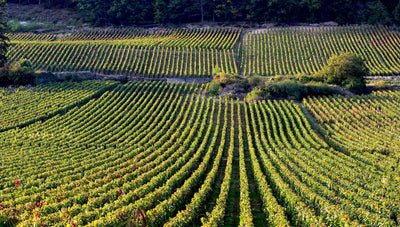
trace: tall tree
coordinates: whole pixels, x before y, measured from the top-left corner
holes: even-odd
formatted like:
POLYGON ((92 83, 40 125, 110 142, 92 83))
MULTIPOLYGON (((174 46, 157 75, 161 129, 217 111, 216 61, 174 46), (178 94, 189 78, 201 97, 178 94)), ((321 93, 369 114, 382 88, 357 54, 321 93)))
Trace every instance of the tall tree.
POLYGON ((246 9, 248 13, 248 18, 251 20, 249 21, 258 22, 263 22, 267 20, 267 5, 265 1, 263 0, 251 0, 249 4, 247 4, 246 9))
POLYGON ((164 0, 156 0, 153 2, 154 18, 154 23, 163 23, 166 21, 167 15, 167 5, 164 0))
POLYGON ((78 3, 77 4, 80 10, 84 12, 86 16, 86 20, 92 23, 96 26, 107 25, 109 24, 109 18, 108 11, 110 8, 111 4, 111 0, 75 0, 73 1, 78 3))
MULTIPOLYGON (((198 22, 201 21, 201 17, 202 9, 201 11, 202 2, 199 0, 170 0, 168 6, 168 13, 169 21, 176 23, 198 22)), ((203 13, 205 12, 204 7, 206 5, 203 5, 203 13)))
POLYGON ((8 28, 7 26, 6 13, 5 14, 6 8, 6 4, 5 0, 0 0, 0 67, 3 67, 7 61, 7 57, 6 56, 9 44, 8 45, 9 40, 5 33, 6 32, 8 28))
POLYGON ((396 7, 393 13, 394 18, 396 23, 400 24, 400 0, 399 1, 399 2, 396 7))
POLYGON ((391 21, 390 15, 386 7, 381 1, 377 0, 373 1, 367 2, 368 14, 368 23, 375 24, 389 24, 391 21))
POLYGON ((240 6, 236 5, 234 0, 213 0, 215 5, 214 12, 215 15, 218 20, 223 21, 227 21, 229 22, 236 21, 239 16, 240 18, 240 14, 239 10, 240 6))

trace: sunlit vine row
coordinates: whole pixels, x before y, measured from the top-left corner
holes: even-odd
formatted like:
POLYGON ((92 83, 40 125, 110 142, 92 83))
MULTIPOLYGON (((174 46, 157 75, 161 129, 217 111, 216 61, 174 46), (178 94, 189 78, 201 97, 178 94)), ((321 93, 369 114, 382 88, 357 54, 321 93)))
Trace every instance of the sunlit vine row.
MULTIPOLYGON (((202 97, 204 85, 170 84, 162 82, 127 82, 80 107, 75 107, 65 113, 20 129, 12 129, 0 133, 0 224, 14 224, 20 226, 52 226, 56 225, 89 226, 145 225, 150 226, 213 226, 224 225, 227 217, 232 215, 229 208, 231 202, 229 196, 235 188, 239 187, 237 225, 250 226, 262 223, 273 226, 394 226, 399 220, 399 188, 398 159, 391 155, 351 152, 331 147, 314 132, 299 105, 288 101, 258 101, 254 103, 202 97), (250 179, 254 179, 256 193, 250 190, 250 179), (240 176, 239 185, 233 185, 234 176, 240 176), (259 196, 262 203, 254 203, 255 196, 259 196), (255 216, 256 209, 264 214, 255 216)), ((388 92, 374 95, 378 96, 393 97, 388 103, 397 101, 398 94, 388 92)))
POLYGON ((120 74, 134 76, 159 77, 207 77, 212 74, 213 69, 217 67, 228 73, 237 73, 238 71, 235 61, 235 55, 233 50, 222 50, 185 48, 167 47, 137 47, 123 44, 111 43, 72 43, 19 43, 12 46, 8 54, 10 61, 16 61, 20 59, 29 59, 33 64, 35 69, 42 69, 52 71, 89 71, 107 74, 120 74))
MULTIPOLYGON (((246 123, 250 151, 255 150, 252 159, 259 157, 258 161, 262 167, 267 181, 280 204, 285 207, 285 213, 291 224, 304 226, 309 225, 313 226, 330 225, 372 225, 389 226, 394 224, 399 211, 398 207, 393 200, 398 201, 396 195, 399 178, 392 178, 393 182, 382 181, 382 177, 389 175, 394 170, 379 170, 373 173, 370 168, 374 168, 376 160, 359 159, 356 155, 352 157, 330 148, 313 133, 307 121, 295 104, 286 102, 265 101, 250 105, 246 105, 245 109, 250 116, 246 123), (386 206, 381 205, 384 199, 386 206), (368 181, 369 187, 365 187, 368 181)), ((274 224, 281 226, 286 224, 274 224)))
POLYGON ((232 49, 240 37, 241 31, 240 29, 228 28, 209 28, 187 29, 183 28, 171 29, 155 29, 155 30, 135 28, 123 28, 121 29, 97 29, 86 31, 79 31, 75 32, 70 35, 65 35, 58 40, 63 41, 71 41, 94 40, 133 40, 137 39, 144 40, 158 40, 157 45, 165 47, 190 47, 204 49, 232 49))
POLYGON ((35 87, 31 90, 24 87, 20 87, 15 89, 8 89, 6 88, 0 89, 0 130, 2 131, 8 128, 16 126, 23 126, 47 117, 56 113, 62 111, 89 100, 93 97, 102 93, 116 84, 115 82, 107 81, 85 81, 80 83, 72 82, 56 83, 52 83, 35 87))
POLYGON ((391 153, 397 156, 400 148, 399 109, 400 93, 396 91, 379 91, 369 95, 358 96, 349 98, 345 97, 337 96, 321 98, 309 98, 303 101, 308 109, 321 125, 321 131, 327 139, 337 146, 350 151, 365 152, 378 152, 383 154, 387 154, 391 153))
POLYGON ((11 42, 16 41, 55 41, 57 38, 57 36, 53 34, 42 33, 38 34, 34 33, 6 33, 5 35, 8 37, 11 42))
POLYGON ((370 71, 371 75, 398 75, 400 72, 400 47, 399 43, 400 37, 399 33, 388 27, 380 26, 341 26, 339 27, 294 27, 274 28, 248 33, 243 41, 241 65, 244 75, 281 75, 290 74, 294 75, 303 73, 310 74, 319 70, 326 64, 328 59, 333 55, 348 52, 360 54, 366 60, 366 64, 370 71))

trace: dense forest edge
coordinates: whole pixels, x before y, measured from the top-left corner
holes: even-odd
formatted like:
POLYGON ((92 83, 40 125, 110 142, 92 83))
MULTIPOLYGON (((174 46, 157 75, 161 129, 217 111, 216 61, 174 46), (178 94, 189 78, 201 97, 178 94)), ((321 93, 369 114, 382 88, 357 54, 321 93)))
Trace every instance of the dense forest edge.
MULTIPOLYGON (((229 24, 243 22, 252 25, 267 23, 282 23, 286 24, 299 23, 317 23, 331 21, 343 24, 367 23, 371 24, 400 25, 400 2, 393 0, 338 0, 334 1, 328 0, 304 0, 300 1, 292 0, 254 0, 250 1, 236 0, 135 0, 128 1, 118 0, 8 0, 8 4, 22 6, 28 4, 32 6, 37 5, 43 8, 76 11, 78 16, 69 18, 79 21, 66 21, 70 24, 88 23, 93 26, 125 25, 126 26, 141 25, 164 24, 201 23, 218 23, 229 24)), ((8 14, 11 19, 19 16, 12 13, 8 14)), ((48 22, 53 18, 46 18, 48 22)), ((47 13, 45 17, 50 17, 47 13)))

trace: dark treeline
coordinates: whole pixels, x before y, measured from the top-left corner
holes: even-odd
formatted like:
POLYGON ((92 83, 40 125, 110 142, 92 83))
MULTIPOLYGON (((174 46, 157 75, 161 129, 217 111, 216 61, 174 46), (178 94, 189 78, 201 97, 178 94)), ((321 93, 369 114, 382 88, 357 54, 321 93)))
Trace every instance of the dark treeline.
POLYGON ((24 4, 24 5, 29 4, 38 4, 43 6, 47 8, 75 8, 76 4, 73 0, 8 0, 5 2, 9 3, 24 4))
POLYGON ((211 22, 223 22, 227 23, 231 22, 242 21, 258 23, 267 22, 289 23, 304 22, 311 23, 327 21, 335 21, 341 23, 360 23, 385 24, 400 23, 400 0, 8 0, 7 3, 30 4, 42 4, 46 7, 67 8, 74 8, 79 9, 84 19, 96 26, 111 25, 139 25, 159 23, 172 23, 211 22))

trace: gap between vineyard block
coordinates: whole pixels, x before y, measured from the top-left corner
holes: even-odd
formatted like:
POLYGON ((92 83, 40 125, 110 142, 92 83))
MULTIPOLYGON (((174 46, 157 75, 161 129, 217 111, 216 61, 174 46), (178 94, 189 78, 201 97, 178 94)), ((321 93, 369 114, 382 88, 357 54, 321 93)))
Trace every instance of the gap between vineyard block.
POLYGON ((108 87, 100 90, 91 96, 88 97, 84 99, 62 109, 56 111, 52 113, 50 113, 46 116, 41 117, 15 126, 7 127, 9 128, 0 129, 0 133, 18 128, 21 129, 33 124, 39 121, 43 122, 57 115, 61 115, 62 116, 64 115, 72 109, 76 107, 81 107, 88 103, 90 100, 99 98, 102 95, 106 92, 112 90, 119 85, 118 83, 114 85, 111 85, 108 87))
MULTIPOLYGON (((240 200, 240 181, 239 158, 239 154, 238 131, 238 127, 237 123, 238 122, 231 122, 232 115, 234 115, 234 119, 236 121, 237 117, 237 111, 231 108, 231 103, 228 103, 228 121, 230 123, 228 127, 229 131, 228 137, 230 139, 231 127, 234 123, 234 154, 232 164, 232 174, 229 191, 228 196, 224 221, 224 226, 239 226, 240 206, 239 208, 240 200)), ((233 108, 236 107, 235 103, 233 108)), ((231 141, 229 140, 228 146, 231 141)))
MULTIPOLYGON (((212 192, 208 197, 206 204, 204 206, 204 211, 198 215, 198 217, 194 220, 193 221, 193 226, 201 226, 201 218, 205 217, 207 213, 211 213, 211 212, 215 205, 220 192, 221 186, 222 183, 225 176, 225 172, 227 159, 227 150, 226 146, 225 146, 222 158, 222 161, 219 167, 215 183, 213 184, 214 190, 212 190, 212 192)), ((222 108, 220 119, 216 119, 221 122, 220 125, 218 136, 216 143, 215 149, 217 150, 219 145, 221 142, 221 136, 223 128, 227 126, 223 124, 224 115, 224 111, 222 108)), ((215 119, 218 111, 215 111, 214 115, 215 119)))
POLYGON ((250 161, 250 157, 248 149, 247 131, 246 127, 243 127, 245 124, 244 118, 245 120, 243 105, 240 105, 241 109, 241 121, 243 133, 243 140, 246 171, 248 179, 249 188, 249 192, 251 208, 252 213, 253 217, 253 222, 255 226, 265 226, 265 223, 267 219, 264 212, 263 211, 263 204, 260 193, 259 193, 252 169, 250 161))
POLYGON ((243 30, 237 42, 234 47, 234 51, 235 55, 234 59, 236 63, 238 70, 238 75, 240 75, 245 76, 241 74, 243 73, 241 62, 241 56, 239 47, 243 48, 242 47, 240 44, 244 45, 242 44, 244 43, 243 41, 249 31, 247 30, 243 30))

